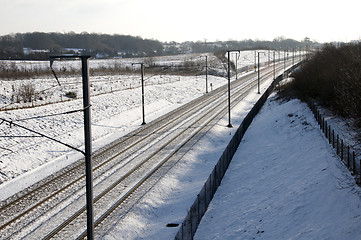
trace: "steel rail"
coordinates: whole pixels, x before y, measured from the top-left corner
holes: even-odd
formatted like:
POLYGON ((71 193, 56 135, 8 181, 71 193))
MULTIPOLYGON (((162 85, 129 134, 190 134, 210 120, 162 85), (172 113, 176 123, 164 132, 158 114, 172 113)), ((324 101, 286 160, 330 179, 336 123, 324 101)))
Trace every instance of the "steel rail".
MULTIPOLYGON (((66 185, 61 189, 55 192, 35 205, 27 210, 22 214, 13 219, 0 227, 0 230, 4 228, 36 208, 61 192, 68 188, 72 185, 81 180, 85 176, 82 176, 74 181, 66 185)), ((164 125, 156 130, 135 142, 114 156, 100 164, 93 170, 95 170, 106 164, 121 154, 125 152, 146 139, 151 135, 163 129, 181 117, 180 115, 167 123, 169 124, 164 125)), ((40 186, 33 191, 39 190, 48 185, 56 180, 69 174, 74 171, 74 169, 84 166, 85 164, 81 163, 72 168, 60 175, 55 178, 46 185, 40 186)), ((180 114, 183 116, 195 109, 200 105, 205 105, 205 101, 201 101, 203 102, 196 105, 187 111, 180 114)), ((129 138, 127 138, 121 141, 107 149, 108 151, 120 145, 126 141, 129 141, 129 138)), ((156 123, 152 124, 148 124, 147 127, 143 127, 140 132, 139 130, 138 132, 129 137, 133 137, 137 135, 137 133, 145 131, 152 126, 156 124, 156 123)), ((218 94, 222 94, 224 89, 221 87, 215 91, 213 98, 218 94)), ((182 107, 181 109, 177 109, 177 111, 173 111, 173 115, 179 112, 184 111, 182 107)), ((105 150, 96 154, 96 157, 100 156, 105 153, 105 150)), ((30 192, 22 196, 24 197, 29 196, 34 192, 30 192)), ((242 78, 243 79, 247 77, 252 78, 253 73, 249 75, 242 78)), ((21 198, 10 203, 13 204, 21 200, 21 198)), ((0 211, 4 210, 9 205, 2 207, 0 211)), ((197 100, 204 98, 208 95, 204 95, 197 100)), ((212 98, 208 98, 210 102, 212 98)), ((241 78, 240 80, 237 82, 241 82, 241 78)), ((163 120, 166 118, 164 116, 163 120)))
MULTIPOLYGON (((25 215, 46 202, 61 192, 62 192, 81 180, 85 178, 85 173, 68 184, 64 186, 60 189, 54 192, 43 199, 36 204, 24 211, 19 215, 13 218, 1 226, 0 225, 0 230, 1 230, 13 223, 25 215)), ((163 125, 159 128, 148 134, 138 140, 134 142, 126 148, 119 152, 115 155, 103 162, 96 166, 93 171, 95 171, 111 161, 117 157, 135 146, 148 138, 153 134, 162 130, 173 123, 181 117, 184 116, 195 109, 198 106, 194 106, 186 112, 183 113, 176 118, 163 125)), ((31 195, 35 192, 47 186, 51 183, 58 179, 67 175, 74 171, 77 167, 78 168, 84 167, 84 163, 77 164, 78 165, 53 179, 52 181, 40 186, 33 191, 29 192, 26 194, 7 205, 1 208, 0 211, 4 211, 4 209, 14 205, 18 202, 27 197, 31 195)), ((109 151, 115 148, 120 145, 126 141, 129 141, 129 137, 120 142, 110 148, 109 148, 104 151, 109 151)), ((148 126, 142 129, 144 130, 151 127, 150 125, 146 125, 148 126)), ((105 152, 100 152, 96 157, 100 156, 105 152)), ((135 136, 135 134, 132 136, 131 137, 135 136)))
MULTIPOLYGON (((45 186, 46 186, 60 178, 68 174, 73 171, 77 168, 85 166, 83 165, 85 164, 81 162, 72 168, 57 176, 50 181, 45 184, 47 185, 42 185, 25 194, 4 206, 0 207, 0 211, 2 211, 15 203, 20 201, 34 192, 37 191, 45 186)), ((190 102, 182 107, 175 110, 157 120, 157 122, 153 121, 140 129, 143 131, 143 132, 154 125, 160 121, 162 121, 167 118, 170 114, 174 115, 178 112, 182 112, 187 107, 186 105, 191 105, 194 101, 202 99, 207 97, 207 95, 203 95, 203 96, 190 102)), ((114 148, 122 144, 126 141, 129 141, 129 138, 128 138, 100 152, 95 152, 94 154, 94 158, 96 158, 114 148)), ((220 88, 214 90, 212 94, 221 94, 224 87, 220 87, 220 88)), ((173 119, 175 120, 169 121, 159 129, 162 129, 174 122, 177 119, 173 119)), ((196 105, 191 109, 190 109, 186 112, 185 112, 178 116, 179 117, 180 117, 188 113, 197 107, 196 105)), ((141 131, 135 131, 137 132, 133 134, 129 137, 133 137, 139 133, 141 131)), ((204 105, 204 101, 200 101, 199 105, 204 105)), ((155 134, 156 131, 151 132, 155 134)), ((0 230, 2 229, 0 226, 0 230)))
MULTIPOLYGON (((137 131, 127 138, 106 149, 101 152, 96 153, 94 154, 94 158, 96 158, 103 154, 105 154, 111 150, 122 144, 126 141, 130 141, 130 137, 138 136, 139 132, 144 132, 148 129, 152 127, 160 121, 161 121, 168 117, 168 115, 160 118, 157 122, 153 121, 150 123, 141 128, 141 131, 137 131)), ((36 188, 32 191, 27 193, 6 205, 1 207, 0 206, 0 211, 2 211, 6 208, 18 202, 27 196, 38 190, 52 182, 68 174, 75 169, 84 166, 84 163, 80 163, 58 176, 54 178, 50 181, 46 183, 46 185, 43 185, 36 188)), ((172 116, 173 115, 177 114, 178 116, 178 117, 173 119, 174 120, 169 121, 158 129, 154 130, 153 132, 149 134, 142 138, 147 138, 152 134, 156 133, 158 130, 162 130, 163 129, 174 122, 179 118, 187 114, 193 110, 197 107, 199 106, 196 105, 179 115, 176 113, 179 112, 183 112, 185 107, 178 108, 175 112, 171 112, 172 116)), ((99 166, 105 165, 104 164, 110 161, 108 160, 104 162, 99 166)), ((204 105, 205 103, 203 101, 198 104, 200 105, 204 105)), ((98 166, 93 169, 95 170, 99 165, 96 165, 98 166)), ((142 142, 139 140, 137 143, 142 142)), ((221 92, 217 92, 218 95, 221 92)), ((136 146, 136 142, 135 144, 131 144, 136 146)), ((122 154, 120 153, 115 156, 122 154)), ((200 97, 203 98, 204 96, 200 97)), ((200 99, 195 99, 198 100, 200 99)), ((0 229, 1 231, 1 226, 0 229)))
MULTIPOLYGON (((174 115, 178 115, 177 118, 173 118, 173 120, 167 122, 157 129, 146 135, 133 143, 123 150, 118 153, 107 160, 97 165, 94 169, 94 171, 108 163, 120 155, 132 148, 136 145, 148 138, 153 134, 162 130, 168 126, 172 124, 180 118, 188 114, 201 105, 205 105, 213 99, 207 97, 208 101, 199 101, 198 105, 195 105, 179 115, 176 113, 184 111, 184 108, 180 108, 176 111, 171 114, 174 115)), ((37 203, 1 226, 0 225, 0 230, 2 230, 22 217, 46 202, 61 192, 62 192, 81 180, 85 177, 85 173, 68 184, 59 189, 37 203)), ((66 176, 72 172, 76 172, 77 169, 84 167, 84 163, 80 163, 72 168, 43 185, 40 186, 29 192, 7 205, 0 208, 0 211, 3 211, 7 208, 9 208, 25 198, 44 188, 58 180, 66 176)), ((95 159, 96 158, 108 152, 117 147, 125 142, 131 139, 127 138, 121 141, 107 149, 95 155, 95 159)), ((144 132, 158 122, 147 125, 141 129, 143 133, 144 132)), ((221 94, 223 91, 219 90, 214 93, 214 95, 221 94)), ((140 133, 138 132, 130 136, 131 137, 137 136, 140 133)), ((163 117, 164 120, 167 117, 163 117)), ((205 97, 204 95, 200 98, 205 97)))
MULTIPOLYGON (((136 190, 149 178, 165 163, 173 156, 187 143, 194 137, 212 121, 222 112, 226 110, 223 107, 214 117, 209 120, 190 137, 182 144, 171 154, 163 160, 144 177, 124 195, 109 209, 99 218, 96 221, 94 225, 96 227, 101 222, 112 212, 126 199, 136 190)), ((152 158, 158 153, 181 135, 188 130, 189 126, 181 132, 166 143, 161 146, 158 150, 149 156, 135 167, 128 172, 101 193, 94 199, 94 203, 95 203, 109 192, 125 179, 138 169, 145 163, 152 158)), ((63 229, 67 225, 71 222, 86 210, 85 206, 79 210, 66 221, 61 224, 43 239, 50 239, 63 229)), ((251 89, 256 86, 256 79, 249 84, 243 87, 235 93, 231 93, 234 95, 242 91, 243 94, 251 89), (246 91, 244 90, 248 87, 246 91)), ((208 111, 211 112, 216 109, 223 105, 225 100, 223 100, 211 110, 208 111)), ((197 122, 206 117, 209 114, 207 113, 193 122, 197 122)), ((265 74, 262 78, 267 78, 274 72, 270 72, 265 74)), ((240 101, 238 96, 238 98, 232 101, 232 105, 240 101)), ((86 235, 86 230, 79 238, 77 239, 83 239, 86 235)))

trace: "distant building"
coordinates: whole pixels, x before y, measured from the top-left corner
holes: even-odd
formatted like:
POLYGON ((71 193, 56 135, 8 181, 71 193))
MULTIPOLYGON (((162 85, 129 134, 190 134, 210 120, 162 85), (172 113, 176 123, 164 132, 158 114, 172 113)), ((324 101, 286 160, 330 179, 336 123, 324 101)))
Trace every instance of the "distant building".
POLYGON ((48 53, 51 51, 49 50, 42 49, 34 50, 30 48, 23 48, 23 51, 24 55, 28 55, 36 53, 48 53))

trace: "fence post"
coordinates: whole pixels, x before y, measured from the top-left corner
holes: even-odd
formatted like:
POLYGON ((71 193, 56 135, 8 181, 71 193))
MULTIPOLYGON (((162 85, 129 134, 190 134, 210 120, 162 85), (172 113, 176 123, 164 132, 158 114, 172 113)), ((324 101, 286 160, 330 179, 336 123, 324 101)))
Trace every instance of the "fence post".
POLYGON ((337 133, 337 138, 336 151, 337 155, 339 155, 339 136, 337 133))
POLYGON ((192 224, 192 206, 190 209, 190 214, 191 212, 190 217, 190 230, 191 240, 193 240, 192 224))
POLYGON ((320 126, 320 114, 318 109, 317 111, 317 121, 320 126))
POLYGON ((343 139, 341 139, 341 159, 343 162, 343 139))
POLYGON ((200 220, 199 207, 200 203, 199 194, 197 196, 197 226, 200 222, 200 220))
MULTIPOLYGON (((204 198, 205 206, 207 206, 207 190, 206 183, 208 182, 205 182, 204 187, 205 190, 204 191, 205 195, 204 193, 204 198)), ((207 209, 204 209, 204 213, 206 210, 207 209)))
POLYGON ((183 230, 184 222, 182 222, 181 229, 181 239, 183 240, 184 239, 183 230))
POLYGON ((335 147, 335 141, 334 130, 332 130, 332 145, 334 149, 335 147))
POLYGON ((320 126, 320 117, 319 114, 320 116, 318 109, 317 112, 317 121, 320 126))
POLYGON ((331 129, 329 124, 329 130, 328 128, 329 135, 328 133, 329 136, 329 140, 328 138, 330 145, 331 143, 331 129))
POLYGON ((350 168, 349 165, 350 167, 349 159, 350 161, 350 147, 348 144, 347 149, 347 167, 350 168))
POLYGON ((361 160, 360 158, 359 172, 359 185, 361 182, 361 160))
POLYGON ((356 166, 355 161, 355 153, 353 150, 353 173, 356 174, 355 169, 356 167, 355 164, 356 166))

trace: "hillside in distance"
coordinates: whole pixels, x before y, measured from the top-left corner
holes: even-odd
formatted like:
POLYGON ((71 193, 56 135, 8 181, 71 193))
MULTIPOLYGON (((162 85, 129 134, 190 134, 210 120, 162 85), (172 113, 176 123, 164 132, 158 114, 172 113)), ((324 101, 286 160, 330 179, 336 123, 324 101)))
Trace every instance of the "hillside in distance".
POLYGON ((85 32, 79 33, 70 32, 68 33, 60 33, 54 32, 50 33, 38 32, 30 33, 19 33, 2 36, 0 36, 0 59, 5 60, 21 60, 25 59, 40 60, 48 59, 49 55, 54 54, 88 54, 96 58, 112 58, 135 57, 154 56, 171 55, 189 53, 196 53, 215 52, 220 50, 233 49, 245 50, 258 49, 272 49, 279 50, 304 49, 317 46, 318 42, 313 42, 306 38, 300 42, 292 39, 288 39, 281 37, 276 38, 272 41, 258 40, 255 41, 250 39, 239 41, 234 40, 213 42, 199 41, 195 42, 189 41, 181 43, 173 42, 161 42, 157 40, 131 36, 114 34, 115 35, 90 33, 85 32))

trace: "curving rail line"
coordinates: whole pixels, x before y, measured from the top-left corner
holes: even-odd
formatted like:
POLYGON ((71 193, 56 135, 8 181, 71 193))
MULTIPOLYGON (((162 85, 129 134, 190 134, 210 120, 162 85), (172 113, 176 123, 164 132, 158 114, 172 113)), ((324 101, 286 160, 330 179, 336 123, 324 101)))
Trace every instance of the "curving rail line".
MULTIPOLYGON (((113 168, 121 169, 129 164, 129 169, 98 194, 94 199, 95 206, 112 191, 124 192, 124 189, 129 189, 96 220, 95 226, 97 226, 116 209, 160 169, 170 159, 192 139, 194 138, 211 123, 225 114, 225 102, 224 93, 226 85, 187 104, 140 128, 94 154, 94 176, 99 178, 101 183, 104 174, 113 175, 117 170, 112 172, 113 168), (132 161, 140 155, 135 153, 140 149, 145 152, 144 148, 148 149, 159 144, 157 139, 162 132, 172 132, 180 128, 181 125, 183 129, 174 136, 168 133, 161 138, 170 138, 144 159, 131 167, 132 161), (151 168, 143 167, 172 144, 176 144, 171 154, 159 161, 157 159, 151 168), (130 188, 120 187, 121 183, 126 182, 135 177, 142 168, 143 173, 138 181, 130 188), (209 108, 201 114, 202 109, 206 108, 211 102, 213 107, 209 108), (177 144, 180 138, 186 139, 177 144), (133 155, 132 159, 124 160, 133 155), (192 129, 196 127, 196 132, 192 129), (113 190, 118 188, 122 190, 113 190)), ((18 198, 9 201, 0 208, 0 233, 9 237, 18 235, 22 231, 13 227, 23 222, 20 226, 30 223, 25 219, 29 219, 34 212, 39 211, 35 216, 40 217, 56 206, 62 204, 64 198, 77 194, 81 194, 84 178, 84 162, 78 162, 56 176, 40 184, 18 198), (57 197, 67 191, 64 197, 57 197), (10 230, 15 228, 14 233, 10 230)), ((248 91, 256 86, 255 74, 251 74, 232 82, 232 105, 238 103, 248 91)), ((64 232, 69 225, 82 215, 82 224, 74 224, 85 227, 84 218, 87 207, 83 206, 49 233, 44 239, 49 239, 64 232)), ((262 77, 266 78, 273 75, 272 67, 264 72, 262 77)), ((85 231, 78 237, 83 239, 86 235, 85 231)), ((278 71, 284 66, 278 66, 278 71)))

